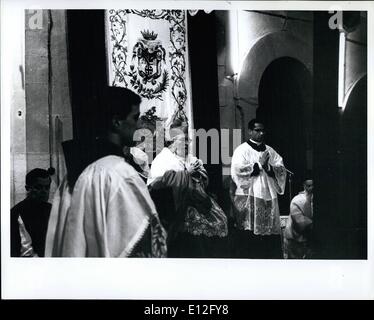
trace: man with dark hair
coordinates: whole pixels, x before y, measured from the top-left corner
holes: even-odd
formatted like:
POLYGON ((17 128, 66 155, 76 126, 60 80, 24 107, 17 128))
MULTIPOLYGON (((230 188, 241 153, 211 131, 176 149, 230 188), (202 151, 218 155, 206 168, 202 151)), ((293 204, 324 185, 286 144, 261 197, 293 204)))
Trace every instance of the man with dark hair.
POLYGON ((129 257, 133 256, 162 257, 166 255, 166 237, 165 232, 159 221, 158 215, 145 183, 139 175, 138 167, 129 153, 123 154, 125 150, 134 145, 133 136, 137 126, 139 111, 140 97, 128 89, 111 87, 106 92, 107 117, 109 121, 107 126, 105 135, 97 139, 87 152, 78 152, 83 144, 70 148, 70 155, 66 153, 68 175, 57 191, 54 200, 48 231, 46 249, 46 255, 51 256, 76 257, 129 257), (73 174, 68 173, 73 170, 73 174))
MULTIPOLYGON (((105 101, 104 102, 104 112, 106 120, 106 132, 112 131, 113 119, 113 115, 118 119, 125 119, 132 109, 124 106, 139 106, 141 102, 141 97, 132 91, 121 87, 106 87, 104 94, 105 101)), ((131 132, 131 141, 127 141, 127 145, 134 144, 131 132)), ((139 108, 138 112, 134 114, 138 122, 139 114, 139 108)), ((131 128, 128 129, 131 130, 131 128)))
POLYGON ((22 223, 24 224, 26 230, 31 238, 33 250, 40 257, 44 257, 44 251, 47 228, 51 208, 51 204, 47 202, 49 198, 51 180, 50 176, 51 172, 40 168, 37 168, 30 171, 26 176, 26 183, 27 197, 11 209, 11 256, 16 257, 21 256, 21 236, 19 228, 22 223))
POLYGON ((233 203, 235 216, 235 224, 237 229, 237 249, 240 257, 255 258, 281 258, 280 217, 277 195, 284 193, 286 178, 286 172, 282 158, 274 149, 264 143, 265 139, 265 129, 263 124, 255 118, 248 123, 249 135, 250 139, 236 148, 232 158, 231 175, 236 187, 233 203))

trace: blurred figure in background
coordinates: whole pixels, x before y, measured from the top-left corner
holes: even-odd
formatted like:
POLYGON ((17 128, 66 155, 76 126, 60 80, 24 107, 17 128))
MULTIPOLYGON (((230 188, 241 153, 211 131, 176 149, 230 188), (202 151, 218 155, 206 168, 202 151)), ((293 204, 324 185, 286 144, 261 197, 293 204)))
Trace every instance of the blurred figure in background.
POLYGON ((309 179, 303 182, 304 191, 301 192, 292 199, 290 206, 290 212, 285 231, 285 245, 289 260, 290 259, 306 259, 312 257, 311 242, 311 232, 313 225, 313 180, 309 179))

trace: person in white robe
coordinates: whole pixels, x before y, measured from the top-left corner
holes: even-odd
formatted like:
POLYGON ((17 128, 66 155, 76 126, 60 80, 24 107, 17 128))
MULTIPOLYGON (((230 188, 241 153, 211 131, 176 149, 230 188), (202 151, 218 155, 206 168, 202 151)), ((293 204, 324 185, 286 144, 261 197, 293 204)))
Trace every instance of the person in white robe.
POLYGON ((313 180, 309 179, 303 182, 304 191, 301 192, 292 199, 290 206, 290 213, 286 223, 285 234, 285 244, 287 255, 289 259, 305 259, 310 258, 312 254, 311 241, 311 232, 313 225, 313 180))
MULTIPOLYGON (((284 194, 286 179, 286 171, 284 166, 282 157, 271 147, 264 143, 265 137, 265 130, 264 125, 255 119, 248 122, 249 135, 250 139, 238 146, 235 150, 232 158, 231 171, 231 176, 235 186, 233 204, 235 215, 235 227, 240 230, 248 231, 246 236, 248 240, 253 239, 259 239, 250 244, 248 250, 253 251, 248 257, 264 257, 268 258, 281 256, 280 247, 280 236, 279 239, 279 248, 277 243, 275 248, 268 248, 254 248, 275 235, 278 243, 278 237, 281 231, 280 226, 280 216, 278 202, 278 194, 284 194)), ((243 242, 242 238, 239 242, 243 242)))
POLYGON ((173 221, 169 233, 169 239, 175 237, 183 238, 179 245, 180 251, 178 257, 210 257, 215 254, 214 249, 209 253, 206 247, 208 245, 215 247, 214 240, 226 237, 228 232, 227 225, 227 218, 224 212, 212 197, 205 191, 208 184, 208 176, 202 161, 189 153, 188 133, 186 132, 172 137, 173 141, 171 145, 160 152, 153 161, 151 167, 149 177, 147 182, 151 189, 171 188, 173 194, 177 217, 172 217, 173 221))
POLYGON ((97 141, 96 145, 98 151, 93 152, 92 161, 88 161, 88 166, 79 165, 86 168, 80 174, 76 174, 77 179, 71 183, 71 175, 66 177, 56 192, 49 221, 46 244, 46 256, 55 257, 165 257, 167 252, 166 241, 166 232, 161 224, 156 210, 145 183, 139 173, 138 166, 133 160, 133 152, 123 154, 124 147, 133 145, 132 138, 137 126, 137 120, 139 116, 139 109, 140 97, 126 89, 113 87, 108 89, 107 102, 110 108, 110 125, 106 137, 97 141))

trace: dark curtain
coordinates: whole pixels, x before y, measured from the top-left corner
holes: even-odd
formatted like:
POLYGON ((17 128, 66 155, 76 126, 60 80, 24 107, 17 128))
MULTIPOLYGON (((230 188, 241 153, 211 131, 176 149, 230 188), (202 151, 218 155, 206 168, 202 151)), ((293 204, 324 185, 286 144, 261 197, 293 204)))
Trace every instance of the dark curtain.
MULTIPOLYGON (((214 12, 207 14, 200 11, 197 15, 188 17, 188 32, 189 52, 191 71, 193 112, 194 122, 194 127, 197 129, 201 128, 207 130, 212 128, 220 130, 220 123, 218 93, 217 59, 216 38, 216 22, 214 12)), ((217 195, 220 200, 222 197, 222 170, 221 159, 219 159, 220 164, 210 164, 210 155, 211 145, 208 138, 208 162, 205 166, 208 172, 210 180, 209 190, 217 195)), ((199 150, 198 145, 199 141, 197 141, 197 146, 196 150, 199 150)))
POLYGON ((72 111, 73 119, 73 127, 74 139, 80 139, 91 138, 101 133, 103 125, 102 119, 104 110, 101 107, 102 102, 103 89, 107 84, 105 40, 104 10, 67 10, 68 44, 69 73, 70 77, 72 111))

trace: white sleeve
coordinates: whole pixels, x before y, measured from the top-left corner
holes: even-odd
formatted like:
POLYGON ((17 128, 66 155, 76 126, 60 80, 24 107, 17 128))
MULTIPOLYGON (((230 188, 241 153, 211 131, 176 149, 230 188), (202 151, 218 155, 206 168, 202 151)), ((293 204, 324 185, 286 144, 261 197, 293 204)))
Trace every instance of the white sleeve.
POLYGON ((269 148, 270 156, 269 163, 272 167, 275 175, 275 181, 274 185, 277 193, 280 194, 284 194, 285 188, 286 183, 287 173, 284 166, 282 157, 273 149, 271 147, 267 147, 269 148))
POLYGON ((242 150, 241 150, 237 148, 234 152, 232 159, 231 170, 231 175, 234 182, 235 182, 236 186, 244 189, 249 187, 249 182, 253 169, 254 163, 252 163, 247 159, 246 158, 242 150))

